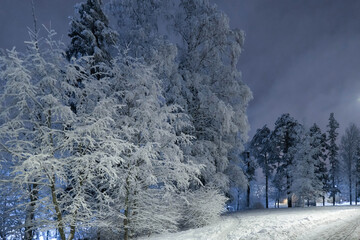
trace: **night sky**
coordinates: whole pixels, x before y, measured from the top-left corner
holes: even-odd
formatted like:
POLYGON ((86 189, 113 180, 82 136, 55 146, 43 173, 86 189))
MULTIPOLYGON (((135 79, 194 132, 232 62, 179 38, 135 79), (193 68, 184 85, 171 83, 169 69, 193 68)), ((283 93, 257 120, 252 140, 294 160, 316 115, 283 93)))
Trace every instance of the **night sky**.
MULTIPOLYGON (((239 63, 239 68, 243 74, 243 81, 251 87, 254 97, 248 109, 248 115, 251 126, 250 137, 254 134, 255 130, 265 124, 272 128, 275 121, 282 113, 289 113, 306 126, 310 126, 316 121, 325 131, 330 112, 335 112, 335 117, 340 123, 341 134, 350 122, 359 123, 360 115, 360 1, 356 0, 246 0, 211 0, 229 16, 231 26, 245 31, 246 37, 244 50, 239 63)), ((0 0, 0 48, 6 49, 16 46, 18 50, 24 50, 24 40, 28 40, 27 27, 33 27, 31 0, 0 0)), ((34 0, 36 5, 35 11, 37 16, 39 25, 43 24, 47 27, 52 26, 64 40, 68 42, 67 35, 69 23, 68 16, 73 15, 73 5, 80 0, 34 0)))

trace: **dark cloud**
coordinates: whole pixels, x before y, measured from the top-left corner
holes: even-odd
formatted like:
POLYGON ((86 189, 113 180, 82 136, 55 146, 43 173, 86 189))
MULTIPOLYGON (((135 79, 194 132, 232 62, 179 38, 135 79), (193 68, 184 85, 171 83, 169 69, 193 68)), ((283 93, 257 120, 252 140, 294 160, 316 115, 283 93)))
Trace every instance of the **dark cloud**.
MULTIPOLYGON (((358 68, 360 64, 360 1, 356 0, 341 1, 337 0, 301 0, 297 1, 285 0, 211 0, 229 16, 231 26, 244 30, 246 34, 245 48, 240 60, 239 67, 243 74, 243 80, 249 85, 253 92, 254 98, 249 107, 248 113, 251 126, 250 136, 260 127, 265 124, 272 125, 280 114, 288 112, 307 125, 317 122, 325 129, 330 112, 334 112, 342 128, 341 132, 351 122, 358 123, 360 116, 360 103, 358 99, 360 95, 360 72, 358 68)), ((31 7, 31 0, 1 0, 0 13, 0 27, 1 31, 0 48, 10 48, 15 45, 20 51, 24 49, 24 40, 27 40, 27 27, 33 27, 31 7)), ((69 21, 68 16, 73 15, 73 7, 78 0, 34 0, 36 5, 35 9, 39 24, 50 25, 67 41, 67 34, 69 21)))

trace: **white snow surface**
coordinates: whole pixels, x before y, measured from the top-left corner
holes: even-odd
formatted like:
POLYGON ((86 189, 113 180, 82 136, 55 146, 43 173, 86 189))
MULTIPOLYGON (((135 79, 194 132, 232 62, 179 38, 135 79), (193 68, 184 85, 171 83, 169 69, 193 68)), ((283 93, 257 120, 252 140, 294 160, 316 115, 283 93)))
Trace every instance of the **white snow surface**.
POLYGON ((219 221, 211 225, 197 229, 193 229, 176 233, 169 233, 140 238, 143 240, 244 240, 259 239, 263 240, 277 239, 275 240, 290 239, 307 239, 305 240, 318 239, 324 240, 326 239, 341 240, 346 239, 351 240, 360 239, 360 206, 332 206, 330 207, 318 207, 302 208, 255 210, 250 210, 226 215, 221 217, 219 221))

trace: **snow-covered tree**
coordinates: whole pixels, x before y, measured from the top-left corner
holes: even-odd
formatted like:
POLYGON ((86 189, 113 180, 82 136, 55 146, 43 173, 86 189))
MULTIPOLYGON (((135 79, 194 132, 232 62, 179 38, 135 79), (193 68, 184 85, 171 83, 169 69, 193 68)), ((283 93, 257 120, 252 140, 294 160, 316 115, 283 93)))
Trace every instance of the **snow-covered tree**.
MULTIPOLYGON (((38 146, 33 140, 36 136, 34 128, 39 125, 38 112, 38 106, 36 98, 37 90, 34 83, 31 78, 31 74, 25 65, 25 61, 15 49, 6 51, 8 53, 0 58, 5 68, 1 71, 1 78, 5 80, 4 87, 1 97, 1 125, 0 129, 2 149, 11 155, 14 163, 10 165, 16 165, 20 164, 30 156, 36 153, 38 146)), ((35 203, 38 193, 38 184, 32 184, 33 180, 30 180, 30 183, 25 183, 24 194, 28 195, 25 199, 29 199, 29 203, 25 210, 26 214, 25 221, 25 239, 29 239, 33 237, 34 226, 33 222, 35 214, 34 213, 35 203)))
POLYGON ((330 165, 329 174, 330 180, 331 182, 330 195, 333 199, 333 205, 335 205, 335 197, 336 195, 339 191, 337 184, 338 184, 338 177, 340 165, 338 157, 338 151, 339 149, 336 143, 337 137, 338 135, 337 130, 339 127, 339 123, 335 120, 334 113, 331 113, 329 119, 329 124, 327 125, 328 129, 327 131, 328 133, 328 140, 327 138, 328 144, 328 156, 330 165))
MULTIPOLYGON (((177 11, 177 2, 160 0, 154 1, 130 0, 111 0, 107 6, 108 10, 115 22, 114 27, 119 33, 119 39, 118 43, 121 48, 128 49, 127 54, 132 57, 142 59, 147 63, 154 66, 154 70, 162 81, 162 85, 164 89, 164 96, 168 104, 178 104, 184 108, 187 103, 183 96, 186 89, 185 83, 178 71, 178 49, 174 41, 175 37, 173 32, 169 31, 173 24, 171 16, 177 11)), ((190 124, 187 128, 191 128, 190 124)))
POLYGON ((180 2, 174 20, 174 32, 181 38, 181 44, 178 44, 179 54, 179 71, 187 90, 182 92, 187 104, 183 106, 192 119, 194 129, 191 133, 196 137, 191 153, 195 159, 206 166, 202 172, 202 180, 205 185, 209 184, 218 187, 224 191, 228 191, 228 178, 225 173, 231 159, 229 157, 234 146, 241 146, 247 137, 248 126, 246 114, 246 108, 251 96, 250 90, 241 80, 240 73, 237 69, 237 63, 243 43, 243 33, 238 30, 232 30, 229 26, 229 21, 225 14, 220 11, 208 1, 201 1, 185 0, 180 2))
POLYGON ((347 178, 349 191, 349 197, 350 205, 352 205, 353 195, 353 185, 355 181, 358 181, 353 177, 355 177, 356 165, 357 160, 356 157, 358 148, 360 144, 360 131, 356 125, 352 123, 345 131, 345 134, 342 136, 341 141, 339 148, 342 162, 341 161, 342 168, 347 178))
POLYGON ((21 227, 24 223, 24 216, 26 213, 23 208, 18 208, 19 204, 24 204, 24 199, 20 198, 22 192, 16 187, 10 184, 12 177, 10 173, 10 170, 13 166, 7 158, 9 158, 8 153, 3 152, 0 147, 0 187, 2 191, 0 193, 0 239, 5 239, 14 238, 21 239, 25 236, 24 231, 21 227))
MULTIPOLYGON (((8 156, 7 163, 13 167, 8 176, 16 193, 20 192, 21 199, 13 205, 22 213, 26 240, 34 239, 34 232, 56 229, 61 240, 85 237, 131 238, 141 235, 175 230, 179 227, 193 227, 202 226, 215 220, 223 210, 230 184, 238 186, 246 185, 247 180, 241 168, 241 158, 238 153, 242 152, 249 128, 245 111, 251 96, 249 88, 242 82, 240 73, 237 69, 237 62, 243 42, 243 34, 239 31, 230 29, 227 17, 207 1, 143 1, 115 0, 109 4, 123 14, 118 17, 119 36, 109 26, 107 17, 102 10, 101 0, 88 0, 77 5, 77 16, 72 19, 70 32, 71 42, 65 54, 61 43, 53 40, 54 32, 49 29, 49 36, 44 42, 33 33, 27 53, 22 56, 13 49, 0 57, 0 152, 8 156), (166 29, 160 21, 166 19, 172 30, 166 29), (113 46, 118 36, 120 44, 113 46), (171 33, 170 39, 165 36, 165 32, 171 33), (192 35, 198 31, 198 37, 192 35)), ((3 200, 13 200, 12 196, 3 200)))
POLYGON ((247 150, 246 150, 242 153, 243 161, 243 170, 245 173, 247 180, 247 186, 246 203, 246 207, 249 208, 250 208, 250 204, 251 186, 251 182, 255 180, 255 173, 257 166, 255 159, 251 156, 249 151, 247 150))
MULTIPOLYGON (((190 159, 205 166, 202 171, 201 179, 203 184, 222 189, 222 192, 227 192, 229 188, 229 178, 228 173, 236 178, 230 181, 244 181, 245 177, 236 177, 232 170, 236 168, 241 172, 239 166, 241 160, 236 152, 241 152, 243 143, 246 139, 248 128, 246 113, 246 108, 251 96, 250 90, 241 80, 239 72, 236 67, 243 41, 243 35, 240 31, 230 29, 227 17, 214 6, 207 1, 146 1, 112 0, 108 8, 114 16, 120 39, 120 43, 129 47, 129 55, 141 58, 147 63, 153 64, 165 90, 164 96, 168 105, 174 104, 182 106, 180 112, 190 115, 191 124, 186 123, 187 128, 182 128, 185 133, 195 137, 192 145, 182 148, 186 159, 190 159)), ((244 185, 244 183, 237 183, 237 185, 244 185)))
POLYGON ((272 158, 273 154, 272 153, 271 135, 271 131, 266 125, 259 129, 258 129, 256 133, 252 139, 250 143, 250 150, 252 154, 255 158, 258 164, 262 169, 263 173, 265 177, 265 199, 266 205, 265 203, 266 208, 268 208, 269 198, 269 182, 273 169, 272 158))
POLYGON ((176 106, 167 106, 163 96, 160 82, 152 68, 128 56, 121 56, 115 59, 113 73, 114 93, 122 105, 116 122, 121 133, 119 137, 132 144, 132 149, 124 154, 123 161, 118 167, 120 180, 117 193, 119 206, 124 210, 122 230, 125 239, 140 234, 147 234, 176 229, 179 216, 173 212, 166 210, 166 203, 176 202, 176 192, 187 189, 191 181, 198 181, 196 176, 199 172, 199 167, 191 162, 184 159, 180 146, 190 144, 191 136, 183 134, 176 135, 176 120, 183 117, 177 111, 176 106), (163 202, 163 209, 159 206, 163 202))
POLYGON ((97 78, 101 78, 103 73, 102 73, 111 62, 111 53, 117 40, 117 33, 109 27, 109 22, 107 17, 102 10, 102 0, 86 0, 88 1, 77 4, 75 8, 77 16, 73 17, 70 24, 71 28, 68 36, 71 38, 71 42, 66 52, 68 60, 72 58, 78 58, 84 56, 92 56, 93 65, 97 65, 91 69, 91 73, 97 75, 97 78))
POLYGON ((184 199, 184 204, 180 206, 182 207, 183 218, 181 219, 181 223, 182 227, 187 228, 201 227, 213 223, 219 219, 220 214, 224 212, 225 207, 224 202, 226 202, 226 198, 220 193, 215 189, 209 189, 205 187, 198 190, 187 193, 184 199), (211 211, 208 210, 211 209, 211 211))
POLYGON ((328 194, 329 190, 329 179, 326 160, 327 159, 326 152, 327 143, 326 142, 326 135, 325 133, 321 134, 321 129, 316 125, 318 124, 314 124, 310 129, 309 132, 309 136, 310 136, 312 140, 311 142, 311 146, 314 152, 313 151, 313 156, 315 163, 315 173, 318 178, 321 182, 323 187, 322 192, 320 195, 323 199, 323 206, 325 206, 325 197, 327 192, 328 194))
POLYGON ((119 40, 119 45, 124 49, 129 48, 128 55, 137 58, 142 58, 145 62, 155 64, 162 62, 166 62, 165 59, 157 59, 158 55, 167 58, 164 54, 168 51, 172 44, 164 37, 165 32, 160 32, 159 22, 165 23, 166 11, 168 11, 171 4, 170 1, 159 0, 155 1, 129 0, 111 0, 107 6, 107 8, 115 22, 115 28, 118 32, 120 37, 119 40))
POLYGON ((36 163, 54 154, 55 150, 54 144, 55 136, 59 136, 60 130, 53 128, 52 123, 66 116, 68 112, 64 109, 59 101, 53 95, 53 91, 59 87, 54 80, 56 79, 58 71, 53 69, 53 65, 42 58, 37 50, 29 54, 27 60, 20 56, 13 48, 2 60, 6 62, 6 69, 1 72, 3 76, 7 81, 1 99, 3 110, 1 116, 3 121, 1 127, 1 137, 3 144, 3 148, 7 150, 12 156, 12 160, 15 166, 14 174, 14 181, 20 186, 26 186, 24 192, 30 200, 26 207, 25 230, 25 238, 32 238, 32 233, 34 229, 35 213, 35 208, 40 208, 39 201, 39 195, 41 190, 44 185, 42 176, 37 172, 43 170, 43 166, 36 163))
POLYGON ((356 156, 355 171, 355 175, 354 173, 355 179, 355 205, 357 205, 359 194, 360 175, 360 146, 358 146, 356 152, 356 156))
POLYGON ((316 167, 318 164, 319 159, 313 158, 321 149, 316 147, 312 144, 314 141, 313 137, 311 137, 309 133, 306 133, 296 147, 296 152, 294 158, 293 165, 288 167, 292 170, 292 179, 291 192, 295 194, 299 199, 302 205, 303 205, 305 199, 307 200, 309 206, 309 200, 315 198, 320 195, 323 189, 322 183, 316 173, 316 167))
POLYGON ((276 163, 276 173, 274 179, 275 186, 281 191, 282 185, 285 185, 288 202, 288 207, 292 207, 292 194, 290 189, 292 184, 293 177, 290 168, 294 163, 294 156, 296 152, 296 147, 300 140, 303 133, 303 126, 300 124, 292 117, 288 114, 284 114, 279 117, 275 123, 275 127, 271 137, 271 140, 274 148, 274 161, 278 163, 276 163))
MULTIPOLYGON (((26 186, 23 192, 29 200, 26 206, 25 230, 27 239, 32 239, 32 232, 36 229, 48 230, 56 228, 62 240, 74 238, 78 228, 97 226, 100 218, 98 208, 94 208, 91 191, 97 191, 97 198, 104 199, 107 192, 100 191, 97 181, 101 179, 107 179, 110 183, 117 175, 113 174, 113 167, 120 160, 106 157, 110 155, 116 155, 112 151, 120 151, 128 144, 123 141, 112 138, 111 119, 97 108, 89 103, 96 102, 100 99, 93 99, 95 90, 102 88, 98 85, 91 89, 89 84, 85 88, 88 92, 87 108, 92 110, 81 115, 75 116, 67 104, 68 98, 66 91, 72 88, 64 78, 78 78, 79 71, 71 71, 79 67, 68 63, 64 58, 62 52, 57 48, 52 40, 48 37, 47 42, 49 46, 44 51, 37 49, 37 43, 30 41, 30 52, 24 57, 19 57, 15 50, 9 51, 7 56, 1 59, 5 61, 6 69, 0 73, 6 80, 4 92, 1 96, 1 101, 3 110, 1 116, 1 136, 2 148, 7 150, 12 156, 12 161, 15 165, 12 182, 19 186, 26 186)), ((106 200, 102 207, 110 204, 106 200)), ((101 82, 93 80, 91 82, 100 84, 101 82)), ((51 37, 54 32, 50 31, 51 37)))

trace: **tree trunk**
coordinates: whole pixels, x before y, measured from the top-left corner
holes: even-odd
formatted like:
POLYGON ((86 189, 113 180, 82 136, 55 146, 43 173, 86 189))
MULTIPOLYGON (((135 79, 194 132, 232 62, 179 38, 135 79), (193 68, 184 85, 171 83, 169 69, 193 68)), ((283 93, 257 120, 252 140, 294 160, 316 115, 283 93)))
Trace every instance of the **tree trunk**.
POLYGON ((60 210, 59 204, 57 200, 55 188, 55 176, 53 176, 52 179, 51 184, 51 188, 52 200, 57 218, 58 231, 60 235, 61 240, 66 240, 65 229, 62 217, 62 214, 60 210))
POLYGON ((266 175, 266 190, 265 188, 266 192, 266 208, 268 208, 269 201, 268 196, 268 175, 266 175))
POLYGON ((349 191, 350 205, 352 205, 352 178, 350 173, 349 182, 349 191))
MULTIPOLYGON (((49 173, 48 177, 51 185, 50 187, 52 196, 52 201, 54 206, 57 219, 57 228, 59 232, 61 240, 66 240, 65 229, 64 223, 62 217, 62 212, 61 212, 58 200, 57 201, 55 182, 56 184, 56 179, 55 174, 51 176, 49 173)), ((51 129, 52 127, 52 112, 49 108, 46 123, 48 128, 51 129)), ((49 144, 52 148, 54 144, 53 136, 50 132, 49 137, 50 142, 49 144)))
POLYGON ((290 177, 288 173, 287 174, 286 176, 287 180, 287 197, 288 203, 287 201, 288 207, 289 208, 293 207, 292 206, 292 195, 290 191, 291 184, 290 181, 290 177))
POLYGON ((269 185, 268 187, 269 174, 268 163, 267 157, 265 154, 265 169, 266 167, 265 172, 266 170, 265 175, 266 184, 265 186, 266 194, 265 198, 266 196, 266 208, 268 208, 268 189, 269 185))
POLYGON ((358 191, 358 182, 356 181, 358 181, 356 178, 355 185, 355 205, 357 205, 358 191))
POLYGON ((248 183, 247 194, 247 208, 250 208, 250 183, 248 183))
POLYGON ((335 194, 336 196, 335 187, 335 178, 333 175, 332 180, 333 194, 332 192, 333 196, 332 195, 333 198, 333 206, 335 206, 335 194))
MULTIPOLYGON (((130 205, 130 198, 129 200, 130 192, 130 187, 129 176, 128 174, 126 181, 126 188, 125 205, 125 209, 124 213, 125 217, 123 221, 124 229, 124 240, 128 240, 129 238, 129 226, 130 208, 129 203, 130 205)), ((128 167, 130 167, 129 165, 128 167)))
POLYGON ((67 240, 73 240, 75 236, 76 228, 76 219, 77 211, 76 209, 73 215, 73 222, 71 224, 70 228, 70 232, 69 236, 67 240))
POLYGON ((289 193, 287 200, 288 200, 288 208, 291 208, 292 206, 292 197, 289 193))
POLYGON ((30 202, 26 209, 25 229, 25 231, 24 240, 33 240, 34 234, 34 228, 33 230, 34 225, 33 223, 35 216, 35 210, 36 202, 38 199, 38 188, 37 184, 31 184, 27 187, 29 187, 30 197, 29 195, 30 201, 30 202))
POLYGON ((322 196, 323 202, 323 206, 325 206, 325 195, 322 196))
MULTIPOLYGON (((250 208, 250 176, 248 180, 247 196, 247 208, 250 208)), ((250 159, 248 159, 247 168, 249 171, 250 167, 250 159)), ((248 155, 247 157, 249 157, 248 155)), ((245 158, 246 160, 246 157, 245 158)))
POLYGON ((310 202, 308 197, 307 202, 307 207, 310 207, 310 202))

